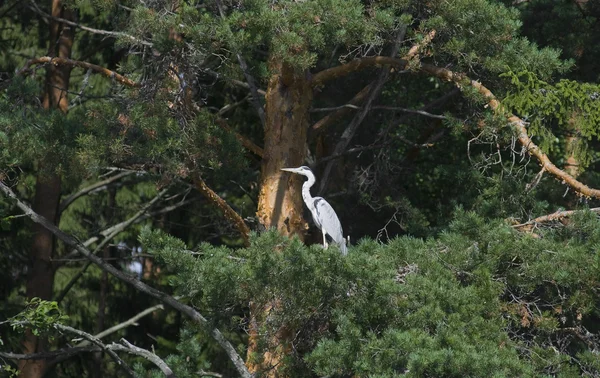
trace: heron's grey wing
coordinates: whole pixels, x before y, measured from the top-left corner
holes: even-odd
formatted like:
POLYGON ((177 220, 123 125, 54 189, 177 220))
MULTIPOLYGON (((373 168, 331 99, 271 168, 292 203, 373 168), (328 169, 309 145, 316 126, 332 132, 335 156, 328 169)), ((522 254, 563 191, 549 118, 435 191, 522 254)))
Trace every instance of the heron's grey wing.
POLYGON ((342 227, 340 221, 331 205, 324 199, 321 197, 314 197, 314 204, 319 223, 321 224, 321 228, 339 245, 341 246, 344 242, 342 227))

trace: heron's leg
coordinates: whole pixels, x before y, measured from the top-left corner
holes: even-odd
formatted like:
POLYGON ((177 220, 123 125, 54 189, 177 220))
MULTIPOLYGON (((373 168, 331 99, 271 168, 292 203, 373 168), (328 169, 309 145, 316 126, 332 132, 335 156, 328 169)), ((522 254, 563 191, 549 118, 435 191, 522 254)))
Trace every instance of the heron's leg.
POLYGON ((324 231, 322 231, 323 237, 323 241, 324 249, 327 249, 328 248, 328 244, 326 238, 326 232, 324 231))

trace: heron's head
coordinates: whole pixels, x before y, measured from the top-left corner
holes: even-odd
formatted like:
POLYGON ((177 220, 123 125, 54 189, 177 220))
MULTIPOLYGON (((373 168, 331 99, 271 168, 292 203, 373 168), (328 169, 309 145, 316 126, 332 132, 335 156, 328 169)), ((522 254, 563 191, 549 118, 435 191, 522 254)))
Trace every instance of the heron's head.
POLYGON ((306 166, 300 166, 302 167, 294 168, 281 168, 281 170, 289 172, 295 173, 309 177, 310 175, 314 176, 310 168, 306 166))

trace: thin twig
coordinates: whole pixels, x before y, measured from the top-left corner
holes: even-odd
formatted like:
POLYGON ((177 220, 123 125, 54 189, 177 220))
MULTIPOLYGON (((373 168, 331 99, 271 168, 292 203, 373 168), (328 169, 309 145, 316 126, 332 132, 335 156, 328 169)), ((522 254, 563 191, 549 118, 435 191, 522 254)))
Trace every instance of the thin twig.
MULTIPOLYGON (((372 89, 371 90, 363 108, 355 116, 342 134, 334 150, 333 155, 341 154, 346 150, 348 145, 362 122, 370 110, 373 103, 380 93, 389 75, 390 71, 387 67, 380 70, 378 77, 372 89)), ((333 165, 336 161, 332 160, 327 163, 321 179, 321 183, 319 189, 319 193, 323 193, 326 187, 333 165)), ((399 30, 393 47, 390 55, 393 57, 397 54, 405 34, 407 26, 405 25, 401 25, 399 30)))
MULTIPOLYGON (((264 127, 266 123, 266 117, 264 108, 260 101, 258 94, 258 90, 253 77, 249 72, 248 66, 245 60, 239 51, 235 51, 236 56, 241 68, 244 75, 249 86, 250 91, 252 95, 252 103, 256 110, 263 126, 264 127)), ((225 22, 226 18, 221 0, 215 0, 221 19, 225 22)), ((237 46, 233 48, 237 50, 237 46)), ((229 31, 231 34, 232 32, 230 29, 229 31)))
MULTIPOLYGON (((161 304, 159 304, 146 309, 127 320, 114 326, 103 331, 93 336, 98 339, 101 339, 109 335, 118 331, 131 325, 136 325, 137 320, 155 311, 160 309, 161 311, 165 307, 161 304)), ((89 341, 84 341, 76 345, 77 347, 81 347, 89 345, 89 341)))
POLYGON ((96 190, 102 187, 107 186, 112 183, 122 178, 133 174, 135 172, 128 171, 122 172, 106 179, 95 183, 82 189, 78 192, 71 195, 61 202, 59 208, 59 213, 61 213, 72 203, 78 198, 96 190))
MULTIPOLYGON (((446 116, 433 114, 425 111, 415 109, 411 109, 399 107, 385 106, 372 106, 371 109, 375 110, 379 109, 384 110, 397 111, 422 115, 427 117, 439 119, 449 119, 446 116)), ((309 111, 311 112, 325 112, 334 111, 345 108, 357 110, 361 110, 364 108, 351 104, 346 104, 336 107, 314 108, 309 111)))
POLYGON ((37 5, 34 1, 31 1, 31 9, 36 13, 40 15, 45 18, 79 28, 86 31, 96 34, 109 36, 115 38, 125 38, 137 43, 150 47, 152 47, 153 43, 139 39, 133 36, 126 33, 120 32, 110 31, 92 28, 63 18, 58 17, 54 17, 42 11, 37 5))

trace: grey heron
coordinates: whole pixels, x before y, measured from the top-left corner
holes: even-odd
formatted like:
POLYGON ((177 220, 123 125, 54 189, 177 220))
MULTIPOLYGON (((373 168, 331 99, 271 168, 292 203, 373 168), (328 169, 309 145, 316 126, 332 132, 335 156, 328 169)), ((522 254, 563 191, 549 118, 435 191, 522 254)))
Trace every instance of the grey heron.
POLYGON ((281 170, 298 174, 305 176, 308 179, 303 183, 302 190, 302 196, 305 203, 312 215, 314 221, 318 228, 322 231, 324 248, 328 247, 326 236, 328 234, 339 247, 343 255, 347 254, 346 238, 344 238, 341 224, 333 208, 326 200, 321 197, 312 197, 310 193, 310 189, 314 184, 316 179, 310 168, 304 166, 296 168, 282 168, 281 170))

